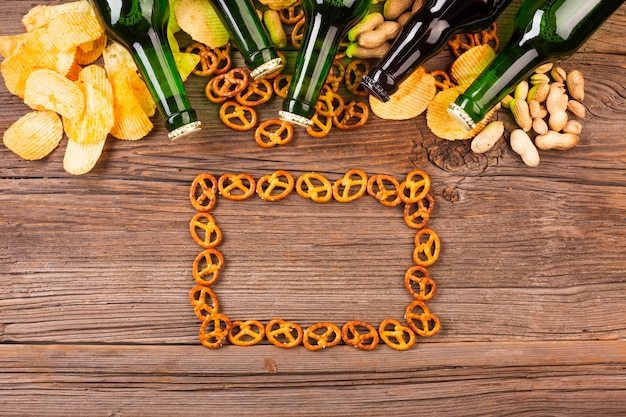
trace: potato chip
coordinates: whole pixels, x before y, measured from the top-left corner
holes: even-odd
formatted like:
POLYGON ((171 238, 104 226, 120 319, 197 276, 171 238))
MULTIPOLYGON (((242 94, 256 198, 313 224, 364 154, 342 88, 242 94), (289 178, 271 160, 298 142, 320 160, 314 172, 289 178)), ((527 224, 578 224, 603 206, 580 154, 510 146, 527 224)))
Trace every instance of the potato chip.
POLYGON ((89 41, 78 45, 76 51, 76 60, 78 64, 83 65, 87 65, 91 64, 95 62, 102 56, 103 52, 106 47, 108 40, 107 36, 103 33, 100 37, 95 40, 89 41))
POLYGON ((469 49, 453 62, 450 69, 450 76, 456 81, 458 85, 464 85, 471 84, 489 64, 495 57, 495 53, 493 49, 489 44, 473 46, 469 49))
POLYGON ((133 91, 130 78, 130 73, 135 73, 130 69, 120 70, 109 76, 109 80, 113 88, 114 98, 114 116, 115 122, 110 134, 118 139, 127 140, 137 140, 142 138, 148 134, 153 128, 153 124, 142 108, 133 91))
POLYGON ((176 20, 184 32, 185 32, 194 40, 214 48, 226 46, 230 38, 229 34, 210 3, 205 0, 178 0, 174 2, 174 12, 176 20))
POLYGON ((79 64, 77 60, 77 48, 73 48, 72 50, 60 52, 56 55, 56 63, 55 68, 58 73, 73 81, 77 79, 79 73, 82 68, 79 64))
POLYGON ((68 12, 55 17, 49 21, 47 28, 49 33, 53 35, 52 40, 57 49, 61 51, 66 51, 86 42, 93 41, 99 38, 104 33, 100 24, 94 14, 90 13, 72 12, 68 12))
POLYGON ((133 93, 141 107, 144 111, 148 117, 152 117, 155 113, 156 109, 156 104, 144 80, 140 77, 138 73, 134 71, 128 71, 128 75, 130 83, 133 93))
POLYGON ((78 84, 84 93, 85 101, 85 110, 79 119, 75 119, 63 118, 64 130, 70 140, 80 143, 96 143, 105 140, 114 125, 114 116, 113 101, 107 98, 105 94, 99 90, 92 84, 87 82, 79 81, 78 84))
POLYGON ((200 55, 192 53, 179 52, 173 54, 176 62, 177 68, 183 82, 185 82, 189 76, 197 66, 200 61, 200 55))
POLYGON ((112 102, 114 99, 112 86, 108 78, 106 70, 102 67, 98 65, 88 65, 81 70, 78 76, 78 80, 83 82, 92 84, 97 89, 104 94, 106 98, 112 102))
POLYGON ((80 117, 84 110, 84 95, 81 89, 73 82, 55 71, 47 69, 40 69, 31 73, 26 82, 24 96, 24 103, 35 110, 50 110, 70 119, 76 119, 80 117))
POLYGON ((123 46, 119 43, 114 41, 107 46, 103 52, 104 67, 108 74, 113 74, 120 70, 127 68, 130 68, 137 72, 136 65, 130 52, 123 46))
POLYGON ((375 115, 383 119, 392 120, 405 120, 413 118, 424 112, 434 97, 437 91, 435 83, 435 79, 432 75, 427 73, 424 67, 420 67, 400 84, 398 91, 391 95, 389 101, 383 102, 370 95, 369 102, 371 109, 375 115))
POLYGON ((4 145, 13 152, 22 158, 28 160, 38 160, 43 158, 50 154, 59 144, 63 136, 63 128, 61 119, 55 112, 49 111, 33 111, 24 115, 10 126, 5 132, 3 138, 4 145))
POLYGON ((477 135, 487 124, 496 110, 496 107, 488 113, 483 120, 476 124, 474 129, 468 131, 453 119, 448 113, 448 108, 451 103, 455 101, 458 96, 467 89, 468 85, 462 85, 453 87, 440 91, 431 102, 428 107, 426 117, 428 126, 433 134, 443 139, 452 140, 461 140, 470 139, 477 135))
POLYGON ((73 175, 82 175, 91 171, 101 157, 102 151, 106 141, 107 140, 103 139, 98 142, 90 143, 79 143, 72 140, 67 141, 67 146, 64 156, 63 165, 66 172, 73 175))
POLYGON ((22 34, 12 35, 0 36, 0 54, 3 58, 7 58, 15 53, 19 48, 23 46, 26 40, 29 35, 27 32, 22 34))
POLYGON ((28 13, 22 17, 22 22, 28 32, 30 32, 46 25, 54 18, 62 14, 72 12, 89 12, 91 8, 87 0, 80 0, 82 1, 77 1, 55 5, 38 5, 30 9, 28 13))

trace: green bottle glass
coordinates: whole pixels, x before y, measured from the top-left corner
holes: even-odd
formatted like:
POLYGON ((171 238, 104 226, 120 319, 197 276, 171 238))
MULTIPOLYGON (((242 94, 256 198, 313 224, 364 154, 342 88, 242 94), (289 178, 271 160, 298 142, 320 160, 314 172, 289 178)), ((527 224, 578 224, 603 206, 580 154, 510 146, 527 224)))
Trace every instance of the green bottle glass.
POLYGON ((174 140, 200 129, 200 122, 190 104, 171 49, 167 39, 167 27, 170 14, 168 0, 90 0, 94 10, 108 36, 128 49, 131 53, 142 77, 146 84, 153 98, 169 132, 169 138, 174 140))
POLYGON ((323 86, 328 76, 340 43, 349 29, 361 20, 369 11, 371 4, 371 0, 302 0, 302 6, 307 22, 301 46, 297 56, 294 73, 291 80, 287 96, 283 102, 282 109, 279 113, 281 119, 306 127, 312 125, 311 118, 314 114, 316 105, 323 86))
POLYGON ((525 79, 540 65, 568 57, 575 53, 601 24, 617 9, 623 4, 625 0, 526 0, 521 5, 515 20, 513 35, 495 59, 455 102, 451 104, 448 113, 453 118, 470 130, 520 82, 525 79))
POLYGON ((234 45, 241 53, 247 66, 251 70, 250 75, 253 79, 260 79, 281 70, 284 64, 269 40, 269 36, 250 0, 210 0, 217 14, 229 33, 234 45))

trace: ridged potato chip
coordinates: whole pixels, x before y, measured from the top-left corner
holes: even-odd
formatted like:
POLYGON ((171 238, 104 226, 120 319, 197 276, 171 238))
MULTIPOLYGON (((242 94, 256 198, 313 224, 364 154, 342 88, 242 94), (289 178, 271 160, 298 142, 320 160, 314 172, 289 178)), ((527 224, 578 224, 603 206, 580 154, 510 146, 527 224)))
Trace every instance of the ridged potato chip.
POLYGON ((110 134, 118 139, 127 140, 137 140, 143 138, 154 128, 152 123, 140 104, 134 93, 131 82, 131 77, 134 72, 131 68, 120 70, 109 76, 109 80, 113 88, 114 98, 114 116, 115 122, 110 134))
POLYGON ((141 107, 149 118, 155 115, 156 109, 156 104, 146 84, 136 71, 128 71, 128 75, 130 83, 133 93, 141 107))
POLYGON ((80 118, 84 110, 84 95, 81 89, 72 81, 55 71, 47 69, 40 69, 31 73, 26 82, 24 97, 24 103, 35 110, 49 110, 54 111, 62 116, 72 119, 80 118))
POLYGON ((107 35, 103 34, 99 38, 78 45, 76 51, 76 59, 77 63, 84 66, 89 65, 97 61, 103 53, 108 41, 107 35))
POLYGON ((70 140, 79 143, 96 143, 105 140, 114 125, 114 115, 113 102, 104 93, 99 90, 92 84, 87 82, 79 81, 78 84, 84 93, 85 101, 85 110, 79 119, 75 119, 63 118, 64 131, 70 140))
POLYGON ((4 132, 3 141, 5 146, 22 158, 28 160, 38 160, 43 158, 50 154, 59 144, 63 136, 63 126, 60 117, 55 112, 49 111, 33 111, 24 115, 15 122, 4 132))
POLYGON ((229 34, 210 3, 205 0, 178 0, 174 2, 174 13, 176 21, 183 31, 187 33, 194 40, 208 46, 213 48, 222 47, 226 45, 230 38, 229 34))
POLYGON ((98 65, 88 65, 81 70, 78 76, 78 80, 83 82, 92 84, 92 85, 106 96, 112 103, 114 98, 112 86, 108 78, 106 70, 102 67, 98 65))
POLYGON ((31 36, 27 33, 23 33, 21 34, 0 36, 0 54, 3 58, 7 58, 15 53, 19 48, 23 46, 28 36, 31 36))
POLYGON ((375 115, 383 119, 392 120, 405 120, 413 118, 424 112, 434 97, 437 91, 434 77, 426 72, 425 67, 420 67, 400 84, 398 91, 391 95, 389 101, 383 102, 370 95, 369 102, 371 109, 375 115))
POLYGON ((120 70, 127 68, 137 71, 136 65, 130 52, 118 42, 112 41, 105 49, 103 52, 104 67, 108 74, 113 74, 120 70))
POLYGON ((85 13, 91 11, 91 6, 87 0, 82 0, 54 5, 38 5, 30 9, 27 14, 22 17, 22 22, 27 31, 30 32, 36 29, 47 25, 51 20, 60 15, 71 12, 81 12, 85 13))
POLYGON ((478 45, 469 49, 453 62, 450 68, 450 76, 455 80, 458 85, 467 85, 472 83, 489 64, 495 57, 495 53, 493 49, 488 43, 484 45, 478 45))
POLYGON ((100 140, 102 141, 91 143, 79 143, 71 140, 67 141, 67 145, 64 156, 63 165, 66 172, 73 175, 82 175, 92 170, 100 158, 105 143, 105 139, 100 140))
POLYGON ((52 40, 57 49, 61 51, 67 51, 83 43, 96 40, 104 33, 100 24, 94 14, 90 13, 73 12, 69 12, 57 16, 50 20, 47 26, 48 31, 52 35, 52 40))
POLYGON ((437 94, 428 107, 426 115, 427 124, 434 135, 443 139, 452 140, 463 140, 472 138, 482 131, 493 115, 496 110, 496 107, 488 113, 483 120, 476 124, 474 129, 468 131, 453 119, 448 113, 448 108, 451 103, 455 101, 457 97, 467 89, 469 85, 462 85, 449 88, 441 91, 437 94))

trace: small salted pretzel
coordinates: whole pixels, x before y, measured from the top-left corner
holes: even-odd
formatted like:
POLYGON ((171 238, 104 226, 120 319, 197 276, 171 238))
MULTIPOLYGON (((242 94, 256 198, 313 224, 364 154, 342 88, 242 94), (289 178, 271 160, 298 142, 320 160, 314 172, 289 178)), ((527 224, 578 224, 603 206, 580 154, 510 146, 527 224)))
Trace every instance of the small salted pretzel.
POLYGON ((406 271, 404 279, 404 285, 408 293, 418 300, 425 301, 432 299, 435 296, 437 287, 435 282, 429 275, 427 269, 422 266, 416 265, 411 267, 406 271))
POLYGON ((352 101, 345 106, 344 111, 340 115, 333 117, 333 123, 338 129, 347 130, 355 129, 365 124, 369 115, 369 107, 365 102, 352 101))
POLYGON ((270 148, 279 145, 284 145, 290 143, 292 140, 294 135, 294 131, 291 123, 283 120, 275 119, 269 119, 260 124, 255 131, 254 137, 257 144, 264 148, 270 148))
POLYGON ((249 71, 240 68, 234 68, 213 78, 211 82, 212 84, 212 88, 216 95, 229 98, 234 97, 246 88, 250 81, 249 71))
POLYGON ((200 327, 199 335, 201 343, 205 346, 212 349, 219 348, 227 338, 232 324, 229 318, 225 314, 217 313, 206 318, 203 322, 200 327))
POLYGON ((497 23, 494 22, 489 28, 481 31, 474 34, 474 38, 477 45, 482 45, 489 44, 495 52, 499 48, 500 44, 499 37, 497 33, 497 23))
POLYGON ((232 344, 239 346, 251 346, 257 344, 262 341, 265 336, 265 326, 259 320, 251 320, 241 321, 237 320, 232 322, 230 330, 227 337, 232 344))
POLYGON ((339 115, 344 111, 345 105, 343 98, 337 93, 330 88, 325 88, 323 92, 320 95, 316 104, 316 113, 323 116, 330 117, 334 117, 339 115))
POLYGON ((204 212, 199 212, 190 220, 189 228, 192 238, 197 244, 206 249, 218 246, 222 240, 222 232, 212 216, 208 213, 204 212))
POLYGON ((325 116, 315 113, 311 119, 312 125, 307 127, 306 132, 311 136, 317 138, 321 138, 327 136, 331 130, 333 125, 332 121, 332 117, 325 116))
POLYGON ((394 177, 386 174, 377 174, 370 177, 367 183, 367 191, 369 195, 375 198, 386 206, 396 206, 402 202, 399 195, 399 190, 400 184, 394 177))
POLYGON ((214 314, 218 313, 219 303, 216 295, 209 287, 205 286, 197 285, 190 290, 189 295, 190 302, 193 306, 194 312, 199 319, 204 321, 208 317, 214 314))
POLYGON ((286 98, 287 96, 292 76, 291 74, 279 74, 274 78, 273 83, 273 89, 275 94, 282 98, 286 98))
POLYGON ((243 90, 235 96, 235 100, 242 105, 252 107, 265 103, 273 96, 273 88, 271 83, 265 79, 251 80, 243 90))
POLYGON ((395 319, 387 318, 381 322, 379 329, 380 339, 388 346, 399 351, 404 351, 410 349, 415 344, 416 338, 415 334, 411 328, 403 325, 395 319))
POLYGON ((346 51, 350 44, 351 44, 349 41, 345 40, 341 42, 340 42, 337 53, 336 54, 334 58, 336 60, 342 60, 342 59, 346 58, 346 51))
POLYGON ((342 328, 342 339, 347 345, 359 348, 365 350, 373 350, 377 345, 379 341, 379 336, 377 330, 371 325, 365 322, 356 320, 352 320, 344 324, 342 328))
POLYGON ((407 226, 416 229, 421 229, 425 227, 429 221, 430 215, 434 208, 435 203, 433 198, 429 193, 425 197, 418 201, 413 203, 406 203, 404 209, 403 217, 407 226))
POLYGON ((424 337, 432 336, 438 333, 440 329, 440 322, 437 316, 431 313, 425 303, 420 300, 415 300, 407 306, 405 313, 405 317, 412 330, 417 334, 424 337))
POLYGON ((324 83, 340 83, 345 79, 346 69, 345 65, 339 60, 335 59, 332 64, 328 75, 324 83))
POLYGON ((217 181, 213 175, 207 173, 203 173, 196 176, 191 185, 189 195, 190 201, 193 207, 198 211, 205 212, 211 210, 215 205, 217 198, 216 191, 217 193, 217 181))
POLYGON ((337 180, 333 185, 333 195, 336 200, 343 203, 353 201, 361 197, 366 192, 367 186, 367 175, 362 170, 356 169, 352 169, 345 173, 345 174, 342 178, 337 180))
POLYGON ((462 53, 477 45, 474 35, 470 33, 456 33, 447 43, 450 48, 453 55, 458 58, 462 53))
POLYGON ((224 124, 232 129, 242 131, 251 129, 257 124, 258 118, 256 111, 252 107, 244 106, 234 101, 226 101, 220 108, 219 114, 220 118, 224 124))
POLYGON ((283 348, 292 348, 300 344, 303 338, 303 332, 300 326, 295 323, 285 321, 281 319, 272 319, 267 323, 265 333, 269 341, 276 346, 283 348))
POLYGON ((192 71, 195 75, 206 77, 215 74, 218 68, 219 59, 215 52, 200 42, 196 42, 189 45, 185 50, 186 53, 198 55, 199 59, 198 65, 192 71))
POLYGON ((296 191, 301 197, 310 199, 315 202, 322 203, 330 201, 333 198, 332 185, 329 180, 319 173, 311 172, 303 174, 297 179, 295 187, 296 191))
POLYGON ((222 254, 214 248, 210 248, 203 251, 197 256, 193 263, 192 272, 194 280, 200 285, 209 286, 215 283, 224 264, 224 258, 222 254))
POLYGON ((358 96, 367 96, 368 94, 367 90, 365 90, 361 84, 364 75, 368 74, 370 70, 370 65, 368 61, 363 59, 354 59, 347 65, 346 70, 345 81, 347 88, 353 95, 358 96))
POLYGON ((250 197, 256 192, 256 182, 253 177, 248 174, 238 174, 226 173, 221 176, 218 181, 218 188, 221 195, 230 200, 241 201, 250 197))
POLYGON ((431 229, 425 228, 418 231, 415 237, 415 249, 413 255, 413 260, 417 265, 426 267, 433 265, 440 255, 441 247, 440 240, 437 234, 431 229))
POLYGON ((231 47, 229 42, 224 47, 220 47, 212 48, 214 52, 218 59, 217 68, 215 72, 217 75, 223 74, 231 70, 231 66, 232 62, 230 55, 231 47))
POLYGON ((292 29, 291 36, 291 43, 296 49, 300 49, 304 37, 306 26, 306 17, 296 22, 292 29))
POLYGON ((399 189, 400 197, 404 203, 411 203, 416 202, 424 198, 428 193, 430 189, 430 183, 431 183, 429 175, 425 172, 421 170, 413 170, 406 175, 406 180, 401 183, 399 189))
POLYGON ((430 73, 435 79, 435 85, 439 90, 443 90, 447 89, 456 85, 451 79, 448 73, 444 70, 438 69, 439 70, 434 70, 430 73))
POLYGON ((279 11, 279 15, 282 22, 287 25, 292 25, 303 19, 305 17, 300 0, 299 0, 287 8, 283 8, 279 11))
POLYGON ((327 322, 319 322, 307 328, 304 332, 303 339, 303 343, 306 348, 312 351, 315 351, 334 346, 338 344, 342 340, 341 333, 341 329, 335 324, 327 322))
POLYGON ((214 78, 213 78, 206 84, 205 89, 205 95, 208 100, 214 103, 222 103, 228 99, 227 97, 221 96, 217 94, 218 93, 214 91, 214 78))
POLYGON ((256 189, 257 193, 261 199, 269 201, 277 201, 282 199, 289 195, 293 189, 295 184, 295 181, 292 175, 283 170, 278 170, 271 174, 265 175, 258 180, 256 189))

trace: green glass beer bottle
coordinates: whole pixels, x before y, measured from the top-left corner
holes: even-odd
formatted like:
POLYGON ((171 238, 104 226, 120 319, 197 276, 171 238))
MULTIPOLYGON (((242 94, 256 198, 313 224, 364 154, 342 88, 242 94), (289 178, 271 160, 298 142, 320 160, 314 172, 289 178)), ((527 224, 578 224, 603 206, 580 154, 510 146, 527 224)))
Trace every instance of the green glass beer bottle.
POLYGON ((302 6, 306 20, 306 26, 301 47, 298 53, 293 74, 287 96, 283 101, 282 110, 278 113, 281 119, 306 127, 312 125, 311 118, 315 112, 315 108, 322 88, 328 76, 340 43, 349 29, 361 20, 369 11, 371 4, 371 0, 302 0, 302 6))
POLYGON ((227 30, 235 46, 241 53, 247 66, 251 70, 250 75, 253 79, 261 79, 282 69, 284 63, 269 40, 269 36, 250 0, 210 0, 217 14, 227 30))
POLYGON ((122 45, 130 51, 142 77, 146 84, 153 98, 169 132, 169 138, 174 140, 199 129, 201 124, 190 104, 171 49, 167 39, 167 27, 170 14, 168 0, 90 0, 95 12, 108 36, 122 45))
POLYGON ((515 19, 513 35, 495 59, 455 102, 451 104, 448 113, 453 118, 470 130, 520 82, 527 77, 540 65, 568 57, 575 53, 591 35, 611 14, 623 4, 625 0, 527 0, 522 3, 515 19))

